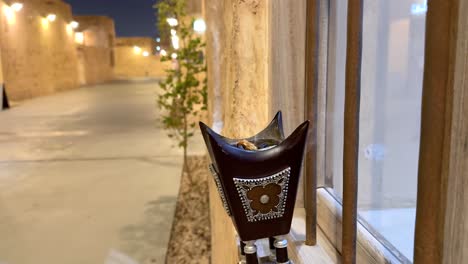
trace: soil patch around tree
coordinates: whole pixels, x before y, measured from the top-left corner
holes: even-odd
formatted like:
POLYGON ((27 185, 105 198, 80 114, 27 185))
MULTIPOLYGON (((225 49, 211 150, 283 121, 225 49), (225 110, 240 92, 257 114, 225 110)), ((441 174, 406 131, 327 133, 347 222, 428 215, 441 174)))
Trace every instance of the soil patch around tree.
POLYGON ((211 233, 210 226, 208 181, 209 179, 208 162, 206 156, 189 156, 187 164, 188 172, 184 170, 182 174, 180 188, 176 208, 166 259, 166 264, 201 264, 210 263, 211 253, 211 233))

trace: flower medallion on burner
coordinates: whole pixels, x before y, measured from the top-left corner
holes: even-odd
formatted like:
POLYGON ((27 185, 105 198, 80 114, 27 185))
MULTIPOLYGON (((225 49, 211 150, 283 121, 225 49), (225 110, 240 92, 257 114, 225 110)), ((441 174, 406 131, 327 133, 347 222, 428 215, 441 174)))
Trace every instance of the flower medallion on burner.
POLYGON ((284 208, 286 203, 290 171, 290 167, 289 167, 273 175, 256 179, 251 179, 233 178, 234 182, 243 205, 244 211, 249 222, 273 219, 282 217, 284 213, 284 208))

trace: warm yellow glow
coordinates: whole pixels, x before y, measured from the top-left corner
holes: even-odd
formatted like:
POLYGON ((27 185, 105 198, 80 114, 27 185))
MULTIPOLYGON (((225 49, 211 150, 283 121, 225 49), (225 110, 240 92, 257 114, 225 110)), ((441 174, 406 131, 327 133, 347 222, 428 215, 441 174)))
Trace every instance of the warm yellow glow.
POLYGON ((75 43, 83 45, 84 43, 84 33, 82 32, 76 32, 75 35, 75 43))
POLYGON ((7 21, 8 24, 14 24, 16 21, 16 16, 14 10, 10 6, 6 5, 4 5, 3 8, 3 12, 7 21))
POLYGON ((142 50, 139 46, 134 46, 133 49, 134 53, 137 54, 141 54, 142 50))
POLYGON ((141 54, 145 57, 148 57, 150 55, 148 51, 145 51, 141 54))
POLYGON ((178 25, 178 20, 175 18, 167 18, 166 20, 168 24, 172 27, 174 27, 178 25))
POLYGON ((193 27, 194 31, 200 34, 203 34, 206 30, 206 24, 204 20, 200 18, 194 21, 193 27))
POLYGON ((177 33, 175 29, 172 29, 170 30, 171 36, 175 36, 177 33))
POLYGON ((53 22, 55 21, 57 16, 54 14, 48 14, 46 17, 48 21, 53 22))
POLYGON ((77 21, 73 21, 68 25, 70 25, 72 29, 77 29, 79 27, 79 23, 77 21))
POLYGON ((177 54, 176 53, 172 53, 171 56, 172 59, 177 59, 177 54))
POLYGON ((11 7, 14 11, 18 12, 23 8, 23 4, 18 2, 16 2, 12 4, 11 7))
POLYGON ((178 48, 179 50, 179 37, 177 35, 173 35, 172 37, 171 35, 171 40, 173 48, 177 50, 178 48))
POLYGON ((49 20, 46 18, 41 18, 41 24, 44 29, 48 29, 49 27, 49 20))
POLYGON ((162 56, 166 56, 167 54, 167 53, 163 48, 160 52, 161 57, 162 56))
POLYGON ((73 31, 73 29, 71 25, 69 24, 66 25, 66 30, 67 34, 72 35, 73 31))

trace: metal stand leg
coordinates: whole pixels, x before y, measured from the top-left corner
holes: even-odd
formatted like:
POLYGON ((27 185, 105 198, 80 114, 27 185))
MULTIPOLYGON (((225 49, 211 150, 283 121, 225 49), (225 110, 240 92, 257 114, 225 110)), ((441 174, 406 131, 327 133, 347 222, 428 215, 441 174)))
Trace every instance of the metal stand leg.
POLYGON ((290 263, 288 255, 287 248, 288 243, 285 237, 283 236, 276 236, 276 241, 275 239, 274 245, 276 249, 276 259, 278 264, 288 264, 290 263))
POLYGON ((246 245, 243 241, 240 241, 240 259, 239 264, 246 264, 246 258, 244 249, 246 245))
POLYGON ((269 261, 276 262, 276 250, 274 245, 275 239, 274 237, 269 237, 269 244, 270 254, 269 258, 271 260, 269 261))
POLYGON ((243 243, 245 243, 244 251, 246 258, 246 263, 249 264, 258 264, 257 252, 257 248, 255 244, 255 240, 251 241, 247 241, 243 243))

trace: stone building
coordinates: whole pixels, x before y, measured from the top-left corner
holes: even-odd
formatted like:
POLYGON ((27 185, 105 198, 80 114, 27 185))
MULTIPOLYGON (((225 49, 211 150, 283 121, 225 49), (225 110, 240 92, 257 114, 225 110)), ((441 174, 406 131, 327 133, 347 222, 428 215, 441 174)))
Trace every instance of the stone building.
POLYGON ((154 39, 147 37, 128 37, 124 38, 122 37, 116 39, 115 49, 114 47, 115 55, 115 64, 114 73, 116 77, 121 79, 139 77, 143 78, 152 77, 159 77, 164 75, 164 70, 171 66, 170 62, 162 63, 160 61, 159 55, 155 55, 156 51, 156 43, 154 39))
POLYGON ((114 51, 115 35, 115 28, 113 20, 111 18, 103 16, 74 16, 73 19, 80 24, 75 31, 76 32, 75 41, 77 45, 78 59, 78 76, 81 85, 88 84, 95 84, 113 80, 113 68, 115 65, 114 51))
POLYGON ((73 16, 71 6, 62 0, 24 0, 13 6, 11 1, 7 2, 0 0, 0 42, 2 78, 9 101, 19 101, 65 90, 73 89, 83 85, 91 85, 113 80, 115 76, 122 78, 157 77, 164 75, 163 67, 170 67, 170 63, 165 66, 161 64, 159 57, 155 55, 155 44, 153 38, 132 38, 116 40, 115 27, 112 19, 104 16, 73 16), (141 46, 141 52, 134 52, 134 46, 141 46))
POLYGON ((60 0, 27 0, 23 2, 23 9, 16 11, 5 3, 0 1, 2 11, 0 15, 0 48, 2 52, 2 64, 5 86, 9 99, 13 101, 26 99, 74 88, 79 86, 77 66, 78 57, 74 42, 74 35, 69 23, 73 20, 71 6, 60 0))

